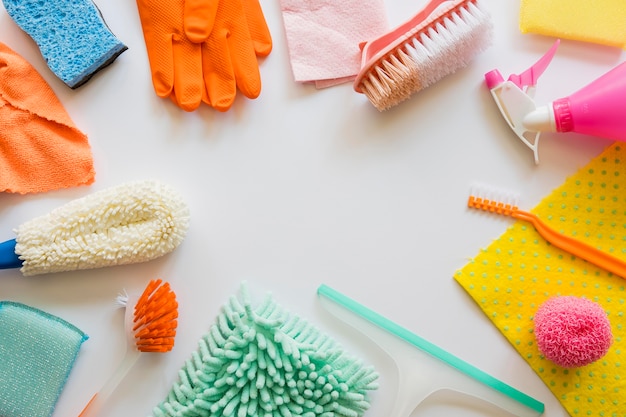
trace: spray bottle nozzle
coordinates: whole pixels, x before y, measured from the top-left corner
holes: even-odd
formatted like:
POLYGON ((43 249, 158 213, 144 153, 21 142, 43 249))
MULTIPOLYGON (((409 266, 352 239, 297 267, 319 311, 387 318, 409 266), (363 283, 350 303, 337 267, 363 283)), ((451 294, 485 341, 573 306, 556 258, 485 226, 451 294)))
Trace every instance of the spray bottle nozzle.
POLYGON ((550 49, 536 62, 531 67, 519 74, 511 74, 508 79, 516 85, 523 90, 535 86, 539 78, 546 69, 552 60, 560 43, 560 39, 557 39, 550 49))
POLYGON ((490 90, 496 87, 501 84, 505 81, 503 77, 498 69, 495 69, 485 74, 485 78, 487 86, 490 90))
POLYGON ((561 40, 556 40, 552 47, 535 63, 531 67, 519 74, 511 74, 506 81, 497 68, 485 74, 485 81, 504 119, 522 142, 533 151, 535 163, 539 163, 538 152, 538 146, 540 135, 540 131, 529 130, 528 126, 523 122, 526 116, 538 108, 533 99, 537 82, 553 58, 561 40))

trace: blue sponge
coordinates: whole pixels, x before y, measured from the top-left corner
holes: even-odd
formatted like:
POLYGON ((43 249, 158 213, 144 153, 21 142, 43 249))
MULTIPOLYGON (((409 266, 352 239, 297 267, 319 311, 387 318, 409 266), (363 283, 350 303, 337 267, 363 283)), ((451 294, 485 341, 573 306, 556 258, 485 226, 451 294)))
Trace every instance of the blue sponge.
POLYGON ((66 84, 71 88, 77 88, 89 80, 95 73, 112 63, 127 47, 116 38, 109 29, 96 5, 90 0, 2 0, 9 15, 37 44, 50 69, 66 84))

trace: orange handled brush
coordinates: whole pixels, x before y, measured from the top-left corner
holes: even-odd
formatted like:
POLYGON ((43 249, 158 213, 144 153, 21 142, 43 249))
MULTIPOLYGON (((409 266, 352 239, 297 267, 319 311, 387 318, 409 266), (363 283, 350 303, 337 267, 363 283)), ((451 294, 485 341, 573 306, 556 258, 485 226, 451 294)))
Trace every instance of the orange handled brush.
POLYGON ((569 237, 553 229, 532 213, 520 210, 515 203, 502 202, 487 198, 471 195, 468 200, 468 207, 475 208, 494 213, 508 216, 531 223, 539 234, 547 241, 553 245, 578 257, 596 265, 622 278, 626 278, 626 262, 579 240, 569 237))
POLYGON ((119 296, 118 300, 122 306, 126 306, 125 323, 128 345, 125 357, 116 370, 99 392, 95 394, 81 413, 79 417, 96 416, 103 405, 138 359, 142 352, 167 352, 172 350, 177 329, 178 305, 175 294, 168 283, 159 279, 150 281, 140 297, 136 300, 134 309, 128 308, 132 301, 128 296, 119 296))

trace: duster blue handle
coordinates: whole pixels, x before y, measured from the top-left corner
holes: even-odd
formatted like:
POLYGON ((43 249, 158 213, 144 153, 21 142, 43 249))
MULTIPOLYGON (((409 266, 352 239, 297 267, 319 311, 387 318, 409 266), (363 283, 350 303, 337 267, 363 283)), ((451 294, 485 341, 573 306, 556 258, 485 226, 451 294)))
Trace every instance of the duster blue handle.
POLYGON ((0 269, 4 269, 19 268, 22 266, 22 262, 19 258, 15 251, 16 239, 12 239, 7 241, 0 243, 0 269))

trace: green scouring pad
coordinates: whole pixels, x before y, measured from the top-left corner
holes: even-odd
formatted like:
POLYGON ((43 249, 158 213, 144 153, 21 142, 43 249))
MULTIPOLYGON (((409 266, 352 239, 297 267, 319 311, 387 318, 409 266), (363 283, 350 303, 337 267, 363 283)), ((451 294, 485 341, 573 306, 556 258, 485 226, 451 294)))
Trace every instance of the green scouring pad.
POLYGON ((377 389, 378 375, 372 367, 363 365, 361 361, 346 353, 337 342, 308 323, 277 305, 269 294, 257 308, 252 307, 246 284, 241 289, 241 300, 233 295, 223 307, 215 323, 199 342, 199 346, 179 372, 179 377, 164 400, 153 409, 153 417, 196 417, 207 416, 242 417, 278 417, 291 416, 314 417, 360 417, 369 406, 368 391, 377 389))

